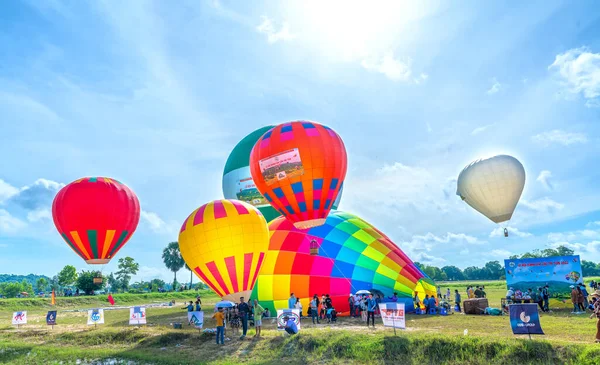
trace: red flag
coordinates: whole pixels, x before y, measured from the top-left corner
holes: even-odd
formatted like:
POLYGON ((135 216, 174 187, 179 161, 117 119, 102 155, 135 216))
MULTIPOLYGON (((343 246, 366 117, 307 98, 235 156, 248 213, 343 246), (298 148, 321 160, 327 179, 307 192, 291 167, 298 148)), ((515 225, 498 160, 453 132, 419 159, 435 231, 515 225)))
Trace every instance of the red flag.
POLYGON ((115 302, 112 296, 112 294, 109 294, 108 297, 108 302, 112 305, 114 306, 115 302))
POLYGON ((52 292, 51 301, 51 305, 55 306, 54 305, 56 304, 55 300, 56 300, 55 296, 55 292, 53 288, 52 292))

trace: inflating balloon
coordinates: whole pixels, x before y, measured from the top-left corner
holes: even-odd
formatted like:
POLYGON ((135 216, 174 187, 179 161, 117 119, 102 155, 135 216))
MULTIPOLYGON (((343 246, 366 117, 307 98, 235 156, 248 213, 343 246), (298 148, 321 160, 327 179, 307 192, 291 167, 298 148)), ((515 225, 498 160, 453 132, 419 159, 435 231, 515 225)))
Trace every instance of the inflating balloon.
MULTIPOLYGON (((457 193, 463 201, 495 223, 501 223, 510 220, 523 191, 526 177, 524 167, 516 158, 506 155, 499 155, 494 157, 474 161, 464 168, 458 177, 457 186, 457 193)), ((505 228, 505 236, 508 234, 505 228)))
MULTIPOLYGON (((236 199, 252 205, 258 208, 268 222, 282 215, 261 195, 256 186, 251 175, 249 164, 250 154, 254 145, 264 133, 273 128, 273 126, 266 126, 254 131, 242 139, 234 148, 230 154, 225 165, 222 181, 223 194, 226 199, 236 199)), ((336 200, 333 204, 331 209, 336 210, 342 195, 341 188, 336 200)))
POLYGON ((256 143, 250 155, 250 171, 257 188, 275 209, 292 222, 298 228, 309 228, 323 224, 342 188, 347 169, 347 157, 345 147, 339 135, 330 128, 311 121, 295 121, 279 125, 265 133, 256 143))
POLYGON ((53 218, 56 228, 68 245, 83 259, 89 264, 107 264, 132 236, 139 222, 140 216, 140 205, 137 197, 126 185, 114 179, 103 177, 87 177, 75 181, 62 188, 55 197, 52 208, 53 218))
POLYGON ((337 311, 347 316, 349 311, 348 296, 360 290, 365 290, 384 296, 384 300, 397 292, 399 302, 404 302, 408 312, 413 308, 412 296, 417 292, 422 300, 426 294, 435 295, 436 291, 434 282, 430 279, 386 236, 368 223, 354 215, 340 211, 330 212, 324 225, 308 229, 298 229, 288 220, 282 217, 276 219, 268 225, 271 233, 269 248, 251 299, 258 299, 261 305, 272 310, 287 308, 291 292, 302 301, 303 308, 308 308, 310 301, 314 294, 320 295, 329 294, 337 311))
POLYGON ((269 240, 269 234, 266 221, 260 212, 250 204, 235 200, 216 200, 202 206, 190 214, 183 224, 179 236, 179 245, 182 256, 186 263, 197 275, 204 282, 218 295, 225 300, 238 301, 240 297, 248 298, 255 283, 267 249, 269 240))

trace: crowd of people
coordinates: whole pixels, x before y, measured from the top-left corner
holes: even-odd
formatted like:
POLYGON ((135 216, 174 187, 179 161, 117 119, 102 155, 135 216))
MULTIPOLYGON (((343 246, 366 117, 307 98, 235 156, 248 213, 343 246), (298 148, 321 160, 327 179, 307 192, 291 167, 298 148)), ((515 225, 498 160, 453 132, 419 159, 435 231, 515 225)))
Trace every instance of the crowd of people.
POLYGON ((512 287, 509 288, 506 295, 506 301, 507 305, 511 304, 532 303, 538 304, 540 308, 543 312, 550 312, 549 305, 550 292, 549 285, 546 285, 542 287, 538 287, 536 291, 531 288, 529 288, 524 292, 519 289, 516 290, 512 287))

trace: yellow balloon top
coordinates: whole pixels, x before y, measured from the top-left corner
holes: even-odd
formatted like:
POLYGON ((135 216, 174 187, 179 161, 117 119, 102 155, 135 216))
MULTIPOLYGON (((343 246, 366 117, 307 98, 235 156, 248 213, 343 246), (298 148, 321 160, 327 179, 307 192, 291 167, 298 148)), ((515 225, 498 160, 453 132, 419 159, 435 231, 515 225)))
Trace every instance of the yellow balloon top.
POLYGON ((269 233, 266 220, 258 210, 249 204, 240 201, 222 199, 208 203, 195 210, 184 222, 179 235, 179 245, 182 256, 186 263, 198 276, 205 283, 223 299, 237 301, 241 297, 248 299, 255 283, 269 244, 269 233))

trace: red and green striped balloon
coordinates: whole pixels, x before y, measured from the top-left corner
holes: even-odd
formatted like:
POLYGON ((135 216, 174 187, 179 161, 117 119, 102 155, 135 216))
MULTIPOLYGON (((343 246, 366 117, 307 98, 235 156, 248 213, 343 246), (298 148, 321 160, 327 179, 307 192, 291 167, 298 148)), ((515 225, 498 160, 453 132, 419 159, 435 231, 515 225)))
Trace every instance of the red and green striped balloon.
POLYGON ((67 244, 83 259, 89 264, 107 264, 132 236, 139 222, 140 216, 140 205, 137 197, 133 191, 124 184, 114 179, 105 177, 85 177, 72 182, 60 190, 54 200, 52 210, 55 226, 67 244))

